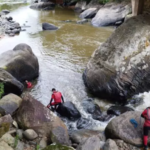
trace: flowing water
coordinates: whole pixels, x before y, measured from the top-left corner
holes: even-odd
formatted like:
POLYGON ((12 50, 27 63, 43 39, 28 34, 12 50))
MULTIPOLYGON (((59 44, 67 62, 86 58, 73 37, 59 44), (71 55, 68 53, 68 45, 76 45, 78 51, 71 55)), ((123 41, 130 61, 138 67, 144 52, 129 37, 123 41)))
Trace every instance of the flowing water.
MULTIPOLYGON (((76 106, 81 113, 84 118, 88 118, 91 122, 92 126, 88 128, 100 129, 105 127, 107 123, 100 123, 102 122, 92 120, 90 115, 84 112, 81 105, 81 101, 86 98, 91 96, 87 92, 82 79, 82 74, 90 57, 96 48, 102 44, 112 33, 115 30, 112 28, 97 28, 93 27, 88 23, 83 25, 74 23, 79 19, 77 15, 71 10, 61 8, 57 8, 52 11, 39 11, 30 9, 28 4, 21 3, 20 1, 13 1, 10 0, 6 1, 1 1, 0 9, 8 9, 12 12, 7 16, 12 16, 15 21, 19 22, 22 26, 26 25, 31 27, 26 28, 26 31, 22 32, 17 36, 13 37, 4 36, 0 41, 1 53, 11 49, 20 43, 25 43, 31 46, 35 55, 38 57, 40 68, 40 74, 38 78, 34 83, 34 88, 30 92, 36 99, 40 101, 46 106, 49 102, 51 95, 51 90, 54 86, 58 90, 62 92, 65 99, 65 101, 72 101, 76 106), (42 31, 41 24, 44 22, 48 22, 53 24, 59 27, 59 30, 55 31, 42 31), (64 20, 71 20, 74 22, 64 22, 64 20)), ((95 98, 95 102, 99 104, 104 110, 108 108, 111 104, 106 101, 99 100, 95 98)), ((69 125, 75 128, 75 123, 68 122, 68 126, 69 125)))

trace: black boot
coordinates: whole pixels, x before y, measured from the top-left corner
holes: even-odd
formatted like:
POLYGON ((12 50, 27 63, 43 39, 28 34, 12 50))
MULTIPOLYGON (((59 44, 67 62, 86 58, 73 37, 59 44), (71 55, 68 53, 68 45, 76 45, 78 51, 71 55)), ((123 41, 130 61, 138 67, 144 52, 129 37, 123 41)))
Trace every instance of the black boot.
POLYGON ((144 150, 148 150, 148 147, 146 146, 145 145, 144 150))

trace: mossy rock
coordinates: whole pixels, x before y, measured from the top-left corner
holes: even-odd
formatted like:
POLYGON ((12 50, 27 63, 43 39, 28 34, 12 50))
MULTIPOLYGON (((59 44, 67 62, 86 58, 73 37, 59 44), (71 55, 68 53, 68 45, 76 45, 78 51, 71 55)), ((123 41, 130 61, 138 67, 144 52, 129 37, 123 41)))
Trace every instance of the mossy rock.
POLYGON ((60 145, 52 145, 48 146, 42 150, 76 150, 73 148, 68 146, 60 145))
POLYGON ((0 127, 0 138, 7 132, 8 132, 10 127, 10 123, 2 123, 0 127))

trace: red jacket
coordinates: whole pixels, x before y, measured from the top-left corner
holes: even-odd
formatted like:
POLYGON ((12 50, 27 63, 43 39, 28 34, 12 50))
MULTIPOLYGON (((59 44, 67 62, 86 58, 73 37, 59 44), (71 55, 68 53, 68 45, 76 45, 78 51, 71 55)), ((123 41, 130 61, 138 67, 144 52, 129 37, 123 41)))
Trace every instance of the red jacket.
POLYGON ((27 82, 27 88, 32 88, 32 83, 31 82, 27 82))
POLYGON ((56 91, 56 92, 53 93, 51 99, 54 99, 54 102, 57 103, 62 103, 62 98, 61 100, 62 95, 61 92, 56 91))
POLYGON ((148 108, 144 110, 141 116, 145 119, 144 127, 145 126, 146 126, 150 127, 150 108, 148 108))

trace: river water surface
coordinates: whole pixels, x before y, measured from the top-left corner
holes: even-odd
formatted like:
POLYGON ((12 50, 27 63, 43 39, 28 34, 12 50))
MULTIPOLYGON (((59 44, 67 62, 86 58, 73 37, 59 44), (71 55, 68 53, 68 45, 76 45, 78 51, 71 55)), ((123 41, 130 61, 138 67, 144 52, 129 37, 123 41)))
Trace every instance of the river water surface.
MULTIPOLYGON (((90 57, 96 48, 97 48, 111 35, 115 28, 97 28, 93 27, 88 23, 83 25, 74 23, 79 19, 77 14, 76 14, 71 10, 61 8, 57 8, 52 11, 39 11, 30 9, 28 4, 24 4, 16 2, 11 2, 1 1, 0 9, 8 9, 12 11, 8 16, 12 16, 15 21, 19 22, 22 26, 26 25, 31 27, 26 28, 26 31, 22 32, 17 36, 13 37, 4 36, 0 41, 0 54, 6 51, 14 48, 17 44, 21 43, 25 43, 31 46, 34 53, 38 58, 40 67, 40 74, 38 78, 34 83, 34 88, 30 92, 36 99, 40 101, 46 106, 49 102, 51 95, 51 89, 55 88, 60 91, 61 91, 64 97, 65 101, 72 101, 76 106, 82 114, 83 117, 90 119, 93 125, 90 127, 93 128, 98 129, 105 126, 108 123, 100 123, 99 121, 95 121, 91 119, 90 115, 86 114, 83 110, 80 102, 88 97, 91 97, 86 90, 82 78, 82 74, 90 57), (41 24, 45 22, 51 23, 59 27, 59 30, 55 31, 42 31, 41 24), (64 20, 71 20, 75 22, 64 22, 64 20)), ((111 104, 104 101, 100 101, 95 98, 96 100, 103 109, 107 109, 111 104)), ((70 125, 73 126, 73 124, 70 125)))

